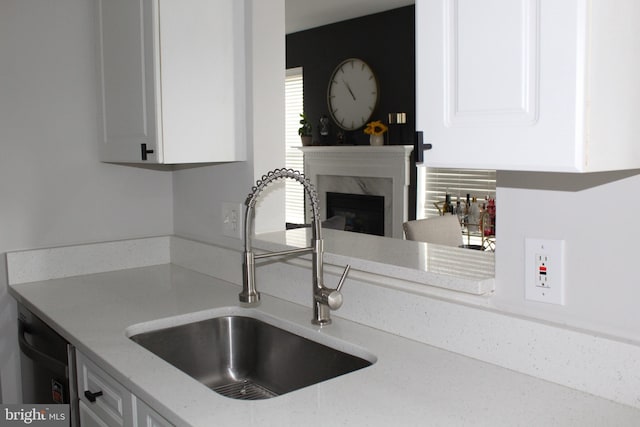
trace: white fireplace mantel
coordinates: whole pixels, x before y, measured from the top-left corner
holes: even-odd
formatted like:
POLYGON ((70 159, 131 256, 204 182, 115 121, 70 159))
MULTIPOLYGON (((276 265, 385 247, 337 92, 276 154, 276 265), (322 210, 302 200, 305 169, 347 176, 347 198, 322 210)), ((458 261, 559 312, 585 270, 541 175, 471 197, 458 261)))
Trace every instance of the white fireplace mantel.
MULTIPOLYGON (((349 189, 345 193, 385 196, 385 236, 397 238, 403 238, 402 223, 408 219, 408 188, 410 181, 410 156, 413 146, 307 146, 301 148, 304 154, 304 167, 305 175, 316 188, 322 205, 326 203, 326 191, 336 191, 335 185, 349 189)), ((321 217, 325 219, 326 213, 321 210, 321 217)))

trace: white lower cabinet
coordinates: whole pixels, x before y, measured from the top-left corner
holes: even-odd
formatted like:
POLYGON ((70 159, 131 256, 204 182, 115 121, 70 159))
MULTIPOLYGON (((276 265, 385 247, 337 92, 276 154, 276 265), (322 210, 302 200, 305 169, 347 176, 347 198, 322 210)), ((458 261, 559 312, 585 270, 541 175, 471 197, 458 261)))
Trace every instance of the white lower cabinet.
POLYGON ((81 400, 79 404, 80 425, 83 427, 108 427, 115 424, 108 424, 104 421, 90 408, 81 400))
POLYGON ((96 365, 78 350, 76 359, 77 371, 79 401, 80 423, 81 427, 114 427, 118 426, 135 427, 141 426, 150 427, 166 427, 172 425, 108 374, 96 365))
POLYGON ((136 413, 134 421, 134 425, 140 427, 168 427, 173 426, 169 422, 162 417, 141 400, 133 396, 133 398, 136 403, 134 406, 136 413))

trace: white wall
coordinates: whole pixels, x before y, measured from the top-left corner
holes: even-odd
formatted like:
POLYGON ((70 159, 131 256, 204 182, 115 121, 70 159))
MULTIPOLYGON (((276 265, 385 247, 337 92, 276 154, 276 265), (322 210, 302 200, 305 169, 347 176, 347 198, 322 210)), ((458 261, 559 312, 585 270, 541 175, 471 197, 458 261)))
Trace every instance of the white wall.
POLYGON ((640 296, 640 260, 638 254, 640 198, 636 196, 640 187, 640 170, 590 174, 557 174, 498 172, 498 206, 496 268, 496 291, 490 302, 494 307, 509 312, 513 312, 640 342, 640 323, 638 319, 640 296), (526 237, 565 240, 566 274, 566 305, 562 306, 526 301, 524 297, 525 265, 524 243, 526 237))
MULTIPOLYGON (((29 248, 44 247, 145 236, 171 234, 173 229, 172 194, 172 173, 100 163, 97 156, 96 85, 95 78, 93 0, 1 0, 0 5, 0 253, 29 248)), ((3 402, 15 402, 19 400, 15 302, 7 293, 3 265, 0 271, 0 381, 3 402)))
MULTIPOLYGON (((174 233, 210 242, 239 246, 240 240, 223 238, 221 213, 223 201, 243 202, 253 184, 264 172, 284 164, 284 27, 284 0, 246 0, 247 29, 247 103, 248 161, 182 169, 171 172, 100 163, 97 156, 96 86, 95 75, 93 0, 3 0, 0 4, 0 195, 0 253, 16 250, 174 233)), ((3 402, 17 402, 20 398, 15 302, 6 292, 3 264, 0 273, 0 395, 3 402)), ((259 207, 256 222, 257 232, 281 229, 284 223, 284 194, 281 188, 271 193, 259 207)))
MULTIPOLYGON (((252 120, 250 125, 254 160, 252 185, 264 174, 275 168, 285 167, 285 80, 286 74, 285 21, 285 0, 252 0, 252 21, 250 55, 252 59, 250 82, 252 94, 251 107, 252 120)), ((277 183, 264 193, 256 206, 255 229, 256 233, 281 230, 285 227, 285 204, 284 183, 277 183)))
MULTIPOLYGON (((256 180, 270 170, 284 166, 285 150, 284 109, 285 49, 284 22, 284 0, 246 0, 247 24, 246 35, 247 104, 246 119, 248 162, 242 162, 183 169, 174 172, 174 210, 175 234, 207 242, 240 247, 240 240, 222 237, 222 202, 244 202, 256 180)), ((284 185, 274 185, 275 191, 266 191, 257 205, 255 228, 256 232, 282 230, 285 224, 284 205, 284 185)))

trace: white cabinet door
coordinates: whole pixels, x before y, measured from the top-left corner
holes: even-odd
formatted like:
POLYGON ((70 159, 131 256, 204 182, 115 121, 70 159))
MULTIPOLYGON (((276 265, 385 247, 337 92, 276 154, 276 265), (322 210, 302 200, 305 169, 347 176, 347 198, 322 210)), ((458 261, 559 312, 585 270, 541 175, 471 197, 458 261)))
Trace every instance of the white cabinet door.
POLYGON ((141 161, 141 145, 146 144, 148 150, 155 151, 149 155, 149 161, 158 162, 158 141, 161 137, 160 94, 155 82, 159 80, 158 41, 154 31, 157 27, 154 23, 156 2, 149 0, 128 1, 124 0, 98 0, 97 5, 98 42, 97 49, 98 66, 99 120, 99 138, 101 161, 141 161))
POLYGON ((116 426, 119 424, 108 424, 104 421, 94 412, 82 401, 80 401, 79 405, 80 427, 107 427, 116 426))
POLYGON ((172 425, 168 421, 158 414, 152 409, 144 402, 134 396, 134 406, 136 409, 136 416, 134 420, 134 427, 171 427, 172 425))
POLYGON ((146 162, 167 164, 236 161, 245 159, 244 114, 245 97, 244 50, 244 3, 233 0, 186 0, 178 2, 163 0, 98 0, 98 42, 100 150, 101 160, 115 162, 146 162))
POLYGON ((172 425, 144 402, 139 399, 117 381, 80 352, 76 350, 76 363, 79 401, 80 423, 81 427, 171 427, 172 425))
POLYGON ((99 418, 106 426, 132 426, 133 415, 132 396, 130 392, 104 371, 79 352, 76 352, 78 391, 80 403, 91 410, 90 419, 99 418))
POLYGON ((629 135, 640 128, 636 123, 618 121, 615 116, 627 115, 623 108, 640 108, 640 97, 633 98, 618 86, 624 86, 636 95, 640 89, 640 79, 630 77, 630 70, 640 73, 640 64, 633 54, 640 47, 633 25, 624 25, 640 18, 640 8, 630 0, 596 1, 577 0, 416 0, 417 107, 417 129, 424 131, 424 139, 434 147, 424 155, 427 166, 552 171, 586 171, 630 168, 640 166, 640 156, 629 160, 628 149, 640 155, 629 135), (627 153, 610 154, 617 147, 624 148, 627 153), (624 139, 613 137, 627 135, 624 139))

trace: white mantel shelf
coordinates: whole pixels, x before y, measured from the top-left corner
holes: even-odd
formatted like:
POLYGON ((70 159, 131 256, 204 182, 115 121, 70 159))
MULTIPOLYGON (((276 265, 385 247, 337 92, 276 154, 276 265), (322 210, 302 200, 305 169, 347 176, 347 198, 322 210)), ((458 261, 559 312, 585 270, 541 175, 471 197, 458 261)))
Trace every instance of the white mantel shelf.
MULTIPOLYGON (((305 146, 300 148, 306 157, 321 158, 336 160, 341 164, 345 162, 351 170, 361 165, 354 165, 351 161, 355 159, 387 162, 394 159, 398 159, 402 160, 407 159, 413 150, 413 146, 407 145, 393 145, 381 146, 360 145, 356 146, 305 146)), ((368 167, 356 168, 362 170, 363 176, 379 176, 379 174, 367 172, 368 167)), ((405 172, 405 180, 408 186, 409 178, 409 169, 407 168, 405 172)))
POLYGON ((304 157, 304 165, 305 175, 317 189, 322 204, 326 199, 327 188, 322 182, 322 177, 341 177, 361 180, 359 187, 363 188, 367 187, 372 183, 371 179, 389 180, 388 190, 379 187, 374 190, 362 190, 349 191, 358 194, 380 195, 385 197, 385 236, 399 238, 403 237, 402 223, 408 219, 408 187, 410 183, 410 155, 413 150, 413 146, 406 145, 370 146, 311 146, 301 147, 304 157))
POLYGON ((373 155, 385 153, 411 153, 414 147, 410 145, 386 145, 382 146, 360 145, 335 145, 333 146, 304 146, 299 148, 304 152, 336 153, 342 152, 345 153, 372 153, 373 155))

